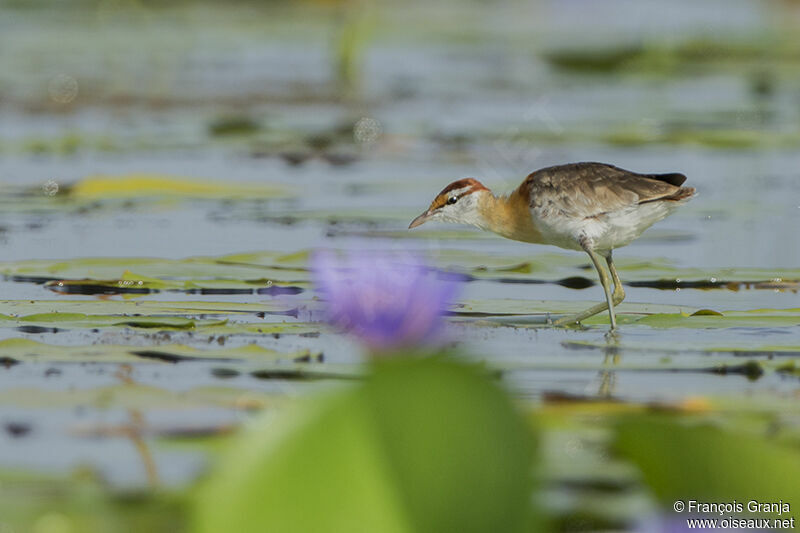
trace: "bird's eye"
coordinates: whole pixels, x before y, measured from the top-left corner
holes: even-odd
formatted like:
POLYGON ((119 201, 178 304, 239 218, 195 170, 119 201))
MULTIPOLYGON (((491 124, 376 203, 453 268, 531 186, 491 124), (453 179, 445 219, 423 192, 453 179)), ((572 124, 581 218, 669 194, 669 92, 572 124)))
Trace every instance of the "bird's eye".
POLYGON ((458 199, 458 197, 454 196, 448 199, 446 203, 447 205, 451 205, 456 203, 458 199))

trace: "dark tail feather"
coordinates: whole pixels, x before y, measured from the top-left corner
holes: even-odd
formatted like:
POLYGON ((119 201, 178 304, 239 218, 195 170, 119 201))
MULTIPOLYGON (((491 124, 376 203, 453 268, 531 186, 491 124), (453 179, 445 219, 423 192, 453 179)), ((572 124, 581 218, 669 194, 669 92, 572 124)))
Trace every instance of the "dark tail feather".
POLYGON ((661 198, 664 200, 675 201, 679 201, 686 200, 695 195, 696 189, 691 187, 682 187, 672 195, 661 198))
POLYGON ((672 194, 651 199, 640 202, 639 201, 639 205, 647 203, 665 201, 680 201, 687 200, 692 197, 695 193, 697 189, 690 187, 681 187, 676 191, 672 194))
POLYGON ((668 173, 664 174, 650 174, 644 175, 648 178, 668 183, 672 185, 680 187, 687 179, 687 177, 680 173, 668 173))

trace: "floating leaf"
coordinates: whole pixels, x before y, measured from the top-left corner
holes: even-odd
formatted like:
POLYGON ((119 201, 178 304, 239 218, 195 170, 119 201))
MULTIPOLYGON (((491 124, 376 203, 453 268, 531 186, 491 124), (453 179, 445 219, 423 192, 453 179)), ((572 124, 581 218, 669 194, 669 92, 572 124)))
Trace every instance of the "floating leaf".
POLYGON ((485 377, 465 367, 443 362, 402 361, 376 368, 376 373, 360 386, 308 402, 286 414, 276 423, 271 418, 260 421, 235 444, 201 492, 195 510, 194 531, 199 533, 231 528, 243 532, 271 530, 285 532, 300 531, 530 531, 531 452, 527 433, 504 396, 485 377), (442 431, 441 420, 447 420, 447 431, 442 431))
MULTIPOLYGON (((772 358, 776 356, 788 357, 793 356, 800 356, 800 345, 790 344, 785 345, 771 344, 767 345, 761 344, 760 340, 752 341, 748 344, 743 343, 735 346, 720 345, 718 339, 711 339, 705 342, 697 341, 682 343, 678 342, 665 345, 661 339, 657 337, 650 342, 640 341, 633 342, 623 341, 613 346, 614 350, 621 354, 631 355, 640 352, 647 354, 652 353, 664 353, 680 355, 682 360, 687 359, 696 354, 700 354, 704 357, 714 356, 717 361, 722 354, 728 354, 738 357, 757 357, 772 358)), ((569 349, 609 351, 609 343, 600 342, 575 340, 562 342, 562 346, 569 349)))
MULTIPOLYGON (((785 327, 800 326, 800 308, 796 309, 765 309, 742 311, 725 311, 718 315, 709 314, 699 315, 692 315, 685 313, 674 313, 670 314, 658 313, 643 317, 634 322, 638 325, 644 325, 657 328, 694 328, 692 329, 747 327, 785 327)), ((601 323, 601 319, 594 316, 590 323, 601 323)))
POLYGON ((697 311, 696 311, 689 316, 725 316, 721 313, 710 309, 701 309, 697 311))
POLYGON ((765 439, 739 433, 728 433, 717 428, 661 416, 631 417, 620 423, 617 429, 614 448, 639 468, 646 483, 664 505, 671 508, 675 501, 728 502, 738 501, 744 503, 754 498, 762 502, 800 502, 800 490, 796 481, 800 475, 800 455, 797 451, 772 443, 765 439))
POLYGON ((158 197, 203 198, 237 198, 242 199, 283 197, 287 195, 287 189, 274 185, 233 183, 216 181, 207 181, 154 174, 130 174, 115 176, 100 175, 87 177, 69 186, 67 192, 70 197, 93 200, 115 198, 158 197))
POLYGON ((20 316, 35 316, 31 321, 36 321, 36 315, 54 315, 46 317, 51 321, 65 321, 79 319, 85 316, 95 314, 106 316, 119 315, 117 319, 135 315, 144 316, 162 315, 171 316, 201 316, 236 315, 240 314, 251 315, 267 312, 281 312, 291 308, 285 304, 272 301, 264 301, 256 303, 188 301, 136 301, 114 300, 0 300, 0 321, 5 314, 7 320, 15 320, 20 316))
MULTIPOLYGON (((53 281, 52 287, 57 290, 80 292, 81 287, 90 287, 100 292, 104 289, 130 292, 151 290, 236 289, 252 290, 259 287, 269 290, 272 286, 308 288, 307 251, 292 253, 258 252, 217 257, 193 257, 182 259, 130 258, 84 258, 58 262, 39 260, 0 263, 0 271, 12 280, 42 283, 53 281)), ((533 255, 517 256, 481 253, 471 250, 442 249, 431 253, 431 260, 438 268, 459 273, 468 278, 507 283, 553 283, 572 288, 585 288, 597 284, 595 275, 584 256, 579 254, 540 253, 533 255)), ((665 261, 632 259, 623 257, 616 262, 626 285, 671 290, 687 288, 740 290, 746 288, 772 290, 797 290, 800 285, 800 270, 774 269, 696 269, 678 268, 665 261)))
POLYGON ((175 492, 166 490, 149 492, 141 491, 134 494, 109 491, 106 482, 84 470, 68 476, 51 473, 38 473, 24 472, 16 469, 0 471, 0 514, 3 518, 3 527, 10 532, 34 531, 99 533, 126 530, 165 533, 182 529, 184 521, 184 498, 175 492))
MULTIPOLYGON (((561 315, 580 311, 597 303, 586 301, 559 301, 508 299, 485 299, 481 300, 470 300, 461 302, 452 307, 452 314, 457 317, 500 317, 506 323, 522 323, 521 319, 526 316, 532 316, 561 315)), ((617 312, 622 315, 648 315, 654 313, 660 313, 680 311, 687 308, 683 307, 659 304, 624 303, 617 308, 617 312)), ((639 319, 635 316, 631 320, 639 319)))
POLYGON ((174 363, 184 361, 258 362, 283 360, 292 361, 305 358, 309 356, 313 359, 317 356, 306 350, 292 353, 283 353, 256 345, 250 345, 232 348, 200 349, 183 345, 160 345, 153 347, 102 344, 85 346, 47 344, 23 338, 0 339, 0 356, 22 362, 129 362, 160 361, 174 363))
MULTIPOLYGON (((60 408, 82 406, 104 409, 132 409, 163 410, 168 411, 214 407, 246 410, 251 411, 285 403, 280 394, 257 391, 243 392, 241 388, 229 387, 195 387, 178 391, 140 384, 133 382, 99 387, 49 390, 39 388, 13 387, 0 391, 0 400, 3 404, 20 408, 49 409, 56 405, 60 408)), ((74 433, 86 433, 84 427, 77 427, 74 433)))

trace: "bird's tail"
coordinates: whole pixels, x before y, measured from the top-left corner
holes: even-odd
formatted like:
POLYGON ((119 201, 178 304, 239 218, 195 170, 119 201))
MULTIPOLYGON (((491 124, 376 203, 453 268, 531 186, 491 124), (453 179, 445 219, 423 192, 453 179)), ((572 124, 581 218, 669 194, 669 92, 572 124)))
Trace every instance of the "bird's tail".
POLYGON ((692 187, 681 187, 672 195, 660 198, 661 200, 676 201, 685 201, 689 199, 695 195, 696 189, 692 187))

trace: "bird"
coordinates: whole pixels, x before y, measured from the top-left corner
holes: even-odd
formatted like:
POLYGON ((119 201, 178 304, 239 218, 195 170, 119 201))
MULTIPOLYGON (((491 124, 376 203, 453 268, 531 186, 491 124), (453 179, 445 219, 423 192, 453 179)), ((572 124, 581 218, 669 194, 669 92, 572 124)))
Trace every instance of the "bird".
POLYGON ((678 172, 655 174, 636 173, 610 164, 595 162, 580 162, 546 167, 530 173, 514 191, 504 196, 496 195, 475 178, 460 179, 449 184, 435 197, 428 208, 410 223, 409 230, 431 221, 467 224, 509 239, 528 243, 553 245, 564 249, 582 251, 588 254, 597 272, 605 294, 605 301, 576 314, 563 317, 551 322, 557 326, 574 326, 586 319, 607 310, 610 318, 610 331, 617 331, 615 308, 624 300, 625 292, 612 258, 613 250, 627 245, 640 236, 647 228, 664 218, 695 195, 696 188, 682 186, 688 177, 678 172), (608 272, 602 267, 604 259, 608 272))

